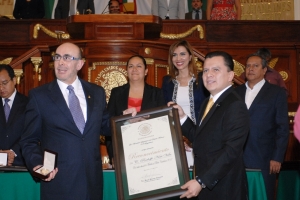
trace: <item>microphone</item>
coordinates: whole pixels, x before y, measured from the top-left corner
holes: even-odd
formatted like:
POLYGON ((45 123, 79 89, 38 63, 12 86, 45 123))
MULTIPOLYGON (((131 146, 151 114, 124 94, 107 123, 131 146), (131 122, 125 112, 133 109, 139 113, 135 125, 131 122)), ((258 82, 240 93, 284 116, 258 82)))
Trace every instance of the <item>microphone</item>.
MULTIPOLYGON (((104 12, 111 3, 111 1, 109 1, 109 2, 104 9, 101 14, 107 13, 107 12, 104 12)), ((109 12, 109 11, 108 12, 109 12)))
MULTIPOLYGON (((123 4, 123 7, 125 11, 124 13, 128 13, 127 8, 126 10, 125 4, 122 3, 123 4)), ((121 4, 121 3, 120 3, 120 4, 121 4)))

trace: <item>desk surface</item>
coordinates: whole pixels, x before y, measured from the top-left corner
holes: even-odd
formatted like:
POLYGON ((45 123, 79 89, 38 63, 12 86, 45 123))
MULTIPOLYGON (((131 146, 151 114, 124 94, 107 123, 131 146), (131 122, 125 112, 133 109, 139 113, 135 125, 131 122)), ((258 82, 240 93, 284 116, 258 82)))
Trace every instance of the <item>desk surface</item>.
MULTIPOLYGON (((1 190, 6 192, 0 192, 0 200, 7 200, 5 199, 14 200, 22 200, 26 199, 35 200, 40 200, 40 190, 39 183, 36 183, 28 172, 0 172, 0 186, 1 190)), ((263 183, 261 172, 257 171, 247 171, 248 184, 249 190, 249 200, 253 200, 258 199, 262 200, 266 199, 266 195, 263 183)), ((114 170, 105 170, 103 173, 104 190, 103 195, 103 200, 117 200, 117 191, 116 187, 115 174, 114 170)), ((168 200, 174 200, 179 198, 177 197, 173 198, 169 198, 168 200)))

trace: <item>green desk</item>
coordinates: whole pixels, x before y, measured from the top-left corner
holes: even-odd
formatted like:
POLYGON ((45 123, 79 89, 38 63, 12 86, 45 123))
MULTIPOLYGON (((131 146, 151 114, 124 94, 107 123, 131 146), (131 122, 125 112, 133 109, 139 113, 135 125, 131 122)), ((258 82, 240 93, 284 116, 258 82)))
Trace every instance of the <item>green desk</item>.
MULTIPOLYGON (((0 172, 0 200, 33 200, 40 200, 40 191, 39 184, 34 181, 28 172, 0 172)), ((249 200, 262 200, 266 199, 265 189, 261 173, 260 171, 247 171, 248 184, 249 190, 249 200)), ((114 170, 104 170, 103 175, 104 187, 103 200, 117 200, 117 191, 116 187, 115 174, 114 170)), ((178 196, 174 198, 169 198, 168 200, 174 199, 178 200, 178 196)))
POLYGON ((278 180, 277 195, 277 200, 299 200, 300 198, 300 171, 295 170, 291 170, 285 171, 284 170, 280 172, 278 180))

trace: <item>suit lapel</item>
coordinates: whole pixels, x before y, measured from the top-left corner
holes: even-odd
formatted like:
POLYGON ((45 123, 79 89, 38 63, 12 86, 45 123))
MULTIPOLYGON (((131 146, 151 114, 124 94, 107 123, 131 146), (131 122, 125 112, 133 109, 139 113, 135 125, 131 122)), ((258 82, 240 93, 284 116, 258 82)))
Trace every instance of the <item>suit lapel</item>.
POLYGON ((250 114, 251 113, 253 109, 254 108, 255 108, 257 104, 261 101, 266 93, 266 92, 268 89, 270 85, 268 84, 271 84, 266 81, 262 88, 260 90, 255 98, 252 103, 249 109, 250 114))
POLYGON ((0 112, 0 124, 4 124, 2 125, 6 126, 6 122, 4 110, 3 105, 3 101, 1 97, 0 96, 1 101, 0 112))
POLYGON ((72 127, 74 127, 71 132, 75 132, 81 135, 81 134, 74 121, 71 113, 69 109, 61 91, 58 85, 57 80, 53 80, 55 81, 51 82, 48 88, 49 92, 48 94, 49 98, 53 101, 55 105, 62 113, 69 122, 70 123, 72 123, 72 127))
POLYGON ((85 96, 87 107, 87 116, 86 123, 84 131, 83 135, 84 134, 88 131, 90 123, 90 118, 93 111, 95 95, 94 94, 90 87, 90 85, 86 82, 80 79, 79 79, 83 88, 83 89, 85 96))
MULTIPOLYGON (((234 87, 231 87, 229 88, 225 91, 223 93, 217 100, 213 105, 201 123, 198 129, 200 129, 197 132, 201 130, 213 115, 216 110, 222 105, 222 101, 225 99, 228 94, 232 92, 233 88, 234 87)), ((207 103, 209 99, 208 97, 206 100, 205 107, 203 106, 201 110, 201 117, 206 107, 207 103)))
POLYGON ((16 93, 13 104, 12 105, 12 106, 9 116, 7 124, 9 126, 12 121, 14 121, 14 119, 13 119, 18 113, 20 105, 23 102, 20 102, 20 98, 18 94, 19 93, 16 93))
POLYGON ((147 84, 145 83, 144 89, 142 102, 141 106, 141 110, 144 110, 147 105, 149 101, 147 100, 150 100, 151 94, 150 90, 147 84))

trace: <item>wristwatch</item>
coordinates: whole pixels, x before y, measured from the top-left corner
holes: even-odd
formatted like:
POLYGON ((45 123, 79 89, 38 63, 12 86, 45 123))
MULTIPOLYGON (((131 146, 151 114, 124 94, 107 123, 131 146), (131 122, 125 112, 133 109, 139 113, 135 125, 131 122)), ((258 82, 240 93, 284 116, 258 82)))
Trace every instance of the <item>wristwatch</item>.
POLYGON ((198 176, 195 176, 195 180, 200 184, 203 189, 207 187, 206 186, 201 180, 198 176))

